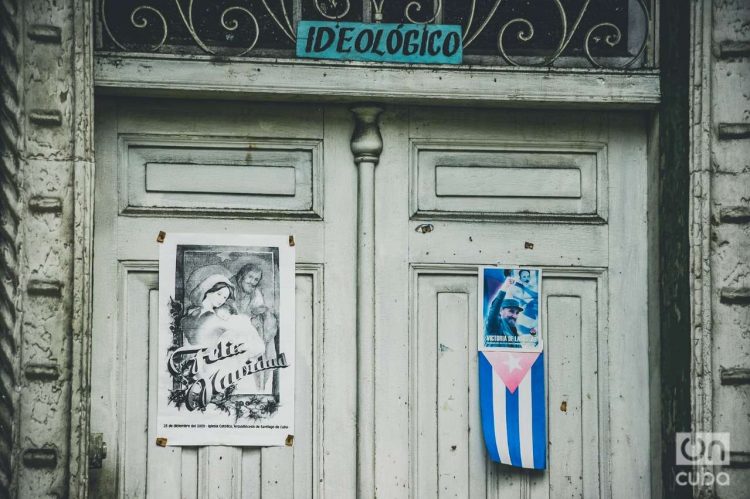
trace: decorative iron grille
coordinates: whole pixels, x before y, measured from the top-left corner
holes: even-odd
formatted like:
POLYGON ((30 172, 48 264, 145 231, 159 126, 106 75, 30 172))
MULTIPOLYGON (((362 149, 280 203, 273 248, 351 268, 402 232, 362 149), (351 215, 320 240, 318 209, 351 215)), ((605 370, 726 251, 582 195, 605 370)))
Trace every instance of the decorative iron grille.
POLYGON ((153 52, 190 54, 203 53, 215 56, 293 57, 297 22, 302 19, 319 20, 425 24, 429 23, 461 25, 463 34, 464 61, 469 64, 529 66, 591 66, 599 68, 623 69, 649 66, 648 47, 653 29, 647 0, 307 0, 99 0, 97 42, 99 51, 153 52))

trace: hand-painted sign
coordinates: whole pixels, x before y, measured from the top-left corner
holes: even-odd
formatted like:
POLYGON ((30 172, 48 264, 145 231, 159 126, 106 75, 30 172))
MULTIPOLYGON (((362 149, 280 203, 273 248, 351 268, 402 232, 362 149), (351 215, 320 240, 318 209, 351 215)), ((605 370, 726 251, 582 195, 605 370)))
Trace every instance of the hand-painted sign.
POLYGON ((452 25, 410 24, 376 24, 344 22, 300 21, 298 25, 296 53, 299 58, 309 58, 385 62, 432 64, 460 64, 462 60, 462 44, 461 27, 452 25))

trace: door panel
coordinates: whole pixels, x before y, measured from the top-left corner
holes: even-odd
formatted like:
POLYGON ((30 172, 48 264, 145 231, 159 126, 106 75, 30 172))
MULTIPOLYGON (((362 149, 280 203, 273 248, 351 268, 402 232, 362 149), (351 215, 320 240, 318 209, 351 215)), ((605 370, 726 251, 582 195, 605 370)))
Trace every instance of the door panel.
POLYGON ((606 144, 593 142, 589 143, 553 142, 534 143, 530 141, 510 142, 496 137, 491 139, 453 140, 411 139, 412 174, 415 184, 415 198, 412 202, 414 215, 425 217, 453 215, 462 218, 469 214, 482 218, 509 216, 515 217, 522 213, 542 214, 553 218, 593 219, 606 217, 606 144))
POLYGON ((414 497, 486 497, 487 468, 478 403, 472 399, 478 393, 477 348, 477 287, 476 274, 471 275, 471 270, 430 269, 422 267, 413 269, 416 285, 416 308, 412 326, 413 336, 410 341, 414 370, 411 380, 411 392, 414 398, 411 414, 414 455, 414 497))
POLYGON ((650 495, 647 296, 646 289, 646 177, 645 128, 641 117, 633 114, 415 108, 387 113, 382 120, 388 125, 409 131, 395 137, 384 130, 385 146, 376 177, 376 222, 378 243, 376 370, 384 386, 376 391, 378 490, 388 497, 594 497, 646 497, 650 495), (547 366, 549 469, 544 472, 522 471, 487 461, 479 422, 476 367, 477 301, 477 266, 499 264, 543 267, 545 276, 543 300, 546 327, 545 362, 547 366), (409 473, 395 464, 398 455, 409 455, 409 473), (409 420, 409 435, 393 422, 409 420), (407 331, 395 316, 410 318, 407 331), (409 379, 408 404, 401 387, 409 379), (502 182, 508 173, 524 177, 502 182))
POLYGON ((411 414, 414 455, 413 471, 415 479, 414 497, 486 497, 488 486, 494 490, 490 497, 525 496, 534 498, 600 496, 600 458, 606 451, 599 437, 599 427, 607 424, 608 410, 606 400, 600 405, 600 389, 606 386, 605 373, 600 374, 597 366, 606 361, 606 329, 601 333, 597 326, 606 322, 605 297, 597 295, 605 279, 600 271, 549 269, 545 276, 542 301, 544 325, 548 340, 545 344, 545 360, 548 376, 548 407, 549 473, 516 472, 486 461, 478 403, 474 399, 478 391, 477 356, 477 322, 478 318, 476 268, 431 265, 413 267, 416 283, 416 308, 412 324, 413 336, 410 342, 414 360, 411 391, 415 401, 411 414))
POLYGON ((122 180, 119 203, 123 213, 146 213, 162 210, 185 213, 232 210, 250 214, 263 213, 277 216, 320 217, 320 175, 321 139, 263 138, 250 140, 233 137, 216 136, 207 142, 202 136, 132 133, 119 133, 119 176, 122 180))
MULTIPOLYGON (((650 493, 646 233, 646 180, 645 127, 640 117, 626 113, 387 108, 379 123, 385 146, 375 173, 375 486, 379 497, 647 497, 650 493), (477 267, 499 263, 542 266, 548 413, 549 469, 541 473, 517 470, 488 461, 482 437, 477 386, 477 267)), ((357 254, 357 172, 350 149, 353 116, 345 106, 122 99, 98 100, 92 406, 92 431, 103 433, 111 451, 102 470, 91 472, 92 497, 352 497, 356 496, 357 338, 356 324, 357 254), (154 442, 155 400, 148 395, 156 382, 156 319, 158 231, 172 232, 293 233, 297 244, 296 436, 293 448, 157 447, 154 442)))
POLYGON ((607 424, 609 410, 606 398, 600 396, 600 390, 607 386, 606 370, 600 372, 597 366, 606 364, 606 328, 600 328, 606 321, 606 298, 600 294, 606 275, 579 271, 577 276, 551 270, 545 275, 543 301, 545 309, 542 320, 548 334, 545 346, 548 377, 549 447, 549 469, 548 480, 537 480, 533 482, 531 497, 596 497, 607 494, 601 491, 601 463, 605 462, 606 450, 599 438, 599 428, 607 424))
MULTIPOLYGON (((261 491, 268 497, 305 497, 313 488, 313 473, 320 446, 316 438, 320 422, 314 415, 317 410, 320 384, 316 382, 315 363, 320 354, 313 341, 322 334, 314 319, 320 316, 320 298, 315 295, 321 275, 319 266, 301 265, 297 273, 296 298, 297 313, 296 328, 296 381, 301 388, 296 392, 295 411, 297 435, 293 449, 283 448, 245 449, 225 447, 198 448, 160 447, 154 445, 157 436, 154 431, 156 418, 157 357, 149 355, 149 351, 157 351, 158 303, 158 272, 155 263, 134 264, 127 262, 122 268, 124 334, 121 340, 122 361, 115 368, 119 372, 120 388, 113 393, 114 405, 123 415, 118 428, 122 435, 120 449, 110 447, 111 452, 120 457, 119 475, 129 479, 121 481, 118 495, 115 482, 98 483, 97 497, 139 497, 180 498, 199 497, 251 497, 253 491, 261 491)), ((104 440, 117 443, 117 428, 110 428, 104 440)))
MULTIPOLYGON (((322 486, 324 404, 334 412, 351 405, 351 390, 322 392, 326 350, 323 343, 324 269, 329 258, 332 273, 354 260, 355 248, 345 245, 325 247, 326 231, 351 239, 355 227, 344 217, 331 216, 325 223, 321 184, 323 148, 323 110, 315 107, 281 107, 276 114, 263 105, 216 103, 205 121, 206 104, 194 103, 187 109, 178 101, 171 103, 109 99, 98 102, 95 279, 95 309, 92 363, 92 432, 102 432, 110 450, 102 470, 91 470, 91 497, 211 498, 268 497, 315 497, 322 486), (156 349, 158 318, 158 245, 154 237, 160 232, 294 233, 297 243, 296 294, 295 437, 293 447, 270 448, 196 447, 160 447, 155 444, 157 366, 156 349), (234 185, 228 192, 212 192, 189 183, 200 178, 187 171, 192 164, 224 175, 211 186, 234 185), (158 190, 148 176, 153 166, 172 170, 160 173, 158 190), (287 190, 269 194, 269 185, 287 190)), ((330 292, 342 306, 335 318, 345 331, 354 329, 354 301, 350 293, 330 292)), ((349 122, 330 120, 328 131, 348 145, 349 122)), ((354 478, 343 468, 333 489, 353 490, 354 478)), ((354 435, 354 421, 349 417, 332 436, 354 435)), ((328 157, 335 163, 338 151, 346 151, 332 139, 328 157)), ((347 360, 331 362, 333 374, 348 367, 347 360)), ((341 195, 332 204, 351 203, 355 199, 341 195)), ((344 351, 344 359, 356 358, 352 351, 344 351)), ((351 448, 353 439, 342 443, 351 448)))

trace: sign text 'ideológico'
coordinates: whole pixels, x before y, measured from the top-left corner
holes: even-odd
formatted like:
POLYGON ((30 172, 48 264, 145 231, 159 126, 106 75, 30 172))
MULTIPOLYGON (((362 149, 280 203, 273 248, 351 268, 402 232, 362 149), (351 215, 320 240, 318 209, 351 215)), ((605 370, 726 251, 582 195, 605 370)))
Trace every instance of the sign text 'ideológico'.
POLYGON ((310 58, 363 61, 433 64, 460 64, 462 60, 462 44, 461 27, 452 25, 408 24, 376 24, 345 22, 300 21, 298 25, 296 51, 299 58, 310 58))

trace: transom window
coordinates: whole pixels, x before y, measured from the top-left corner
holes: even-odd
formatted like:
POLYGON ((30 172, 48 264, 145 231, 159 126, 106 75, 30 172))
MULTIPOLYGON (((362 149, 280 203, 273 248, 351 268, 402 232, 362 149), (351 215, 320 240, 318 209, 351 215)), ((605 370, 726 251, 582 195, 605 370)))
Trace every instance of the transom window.
POLYGON ((217 57, 294 57, 296 25, 299 20, 317 20, 421 24, 430 23, 458 25, 462 27, 465 64, 485 65, 554 66, 562 67, 640 68, 653 66, 651 41, 654 31, 651 0, 100 0, 97 6, 97 50, 107 52, 149 52, 179 54, 206 54, 217 57))

